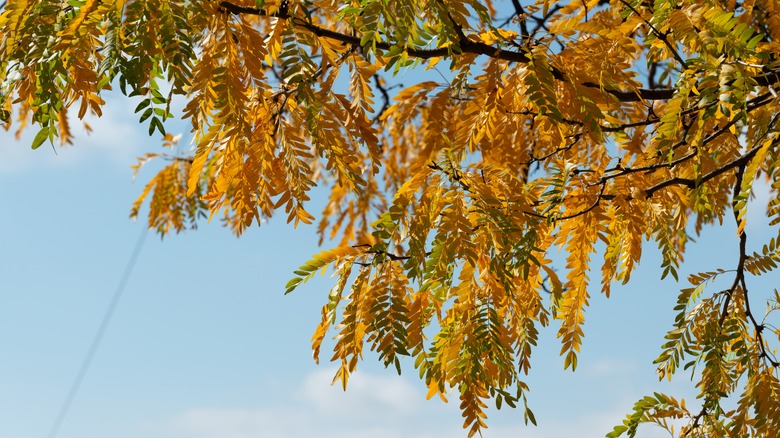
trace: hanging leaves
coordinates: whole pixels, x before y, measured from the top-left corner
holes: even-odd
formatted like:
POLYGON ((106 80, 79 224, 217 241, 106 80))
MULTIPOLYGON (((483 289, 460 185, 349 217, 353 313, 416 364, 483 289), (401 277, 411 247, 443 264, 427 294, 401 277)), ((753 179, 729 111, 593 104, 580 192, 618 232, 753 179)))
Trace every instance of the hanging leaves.
POLYGON ((586 333, 585 317, 600 266, 600 290, 609 297, 614 282, 628 283, 648 244, 658 247, 661 257, 659 277, 685 278, 685 247, 708 226, 734 221, 736 264, 690 275, 673 306, 676 314, 656 361, 659 377, 669 379, 681 369, 693 370, 700 392, 694 404, 658 392, 643 398, 608 436, 635 435, 642 423, 654 423, 679 436, 780 436, 780 396, 776 291, 764 315, 758 315, 751 277, 773 274, 780 261, 779 235, 755 243, 750 222, 762 206, 750 202, 757 190, 767 190, 770 227, 780 224, 780 105, 776 88, 780 79, 780 7, 775 0, 734 1, 654 0, 500 2, 467 0, 251 1, 12 0, 0 10, 0 120, 6 129, 34 127, 33 149, 47 142, 74 143, 71 124, 90 115, 99 117, 111 87, 137 99, 134 111, 151 136, 161 136, 166 152, 143 155, 134 171, 151 162, 159 164, 130 211, 135 219, 147 208, 149 225, 163 235, 195 226, 199 218, 219 216, 237 234, 281 212, 293 226, 317 222, 321 241, 337 243, 296 270, 285 291, 289 294, 318 273, 332 268, 335 278, 311 342, 316 361, 329 331, 335 332, 332 360, 340 365, 334 380, 345 387, 367 348, 398 372, 414 366, 432 395, 457 398, 469 437, 487 428, 486 405, 523 407, 525 421, 537 421, 527 403, 522 375, 530 373, 541 328, 551 325, 559 336, 563 368, 576 369, 586 333), (175 96, 187 100, 182 115, 192 126, 192 151, 182 152, 166 129, 175 96), (321 215, 315 218, 310 201, 315 196, 327 199, 321 215), (728 397, 734 408, 726 411, 720 403, 728 397))

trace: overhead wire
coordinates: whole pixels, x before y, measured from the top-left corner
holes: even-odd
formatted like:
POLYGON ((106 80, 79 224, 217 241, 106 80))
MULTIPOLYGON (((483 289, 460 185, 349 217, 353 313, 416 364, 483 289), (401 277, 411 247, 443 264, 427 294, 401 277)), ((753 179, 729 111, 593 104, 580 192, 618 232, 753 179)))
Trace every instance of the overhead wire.
POLYGON ((85 378, 106 331, 111 321, 122 296, 127 283, 136 263, 148 233, 148 228, 144 227, 143 231, 138 238, 123 272, 122 276, 119 281, 101 321, 78 371, 61 406, 48 434, 48 438, 56 438, 66 417, 85 378))

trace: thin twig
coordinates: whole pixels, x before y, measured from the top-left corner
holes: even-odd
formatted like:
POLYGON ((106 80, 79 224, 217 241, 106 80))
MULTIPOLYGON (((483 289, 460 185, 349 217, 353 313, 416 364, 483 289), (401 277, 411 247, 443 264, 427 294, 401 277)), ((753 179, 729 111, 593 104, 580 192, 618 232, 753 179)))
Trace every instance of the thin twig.
POLYGON ((664 44, 671 52, 676 60, 681 64, 681 68, 686 66, 686 62, 669 41, 668 42, 667 34, 661 32, 651 23, 641 15, 637 9, 636 9, 629 3, 624 0, 620 0, 621 3, 627 7, 641 19, 650 27, 651 31, 657 38, 661 40, 664 44))

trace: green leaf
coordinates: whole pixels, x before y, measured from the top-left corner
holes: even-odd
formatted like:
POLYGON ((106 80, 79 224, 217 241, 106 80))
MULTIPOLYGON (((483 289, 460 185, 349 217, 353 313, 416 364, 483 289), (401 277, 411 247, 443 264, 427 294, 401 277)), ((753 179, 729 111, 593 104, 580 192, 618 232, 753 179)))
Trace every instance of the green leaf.
POLYGON ((38 132, 33 141, 31 147, 33 150, 38 148, 49 136, 50 132, 50 126, 45 126, 38 132))
POLYGON ((314 276, 319 269, 324 268, 336 260, 352 256, 361 251, 351 246, 343 246, 323 251, 316 255, 309 261, 300 267, 294 273, 296 277, 287 282, 285 294, 289 294, 299 285, 306 282, 314 276))
POLYGON ((608 433, 605 438, 616 438, 620 436, 629 429, 626 426, 622 425, 618 425, 617 427, 616 425, 612 432, 608 433))
POLYGON ((524 417, 526 424, 530 421, 532 424, 536 426, 537 424, 535 417, 533 413, 530 409, 526 407, 524 413, 524 417))
MULTIPOLYGON (((285 286, 286 292, 285 290, 285 295, 288 294, 294 290, 300 284, 304 281, 304 279, 300 277, 295 277, 288 281, 288 282, 285 286)), ((301 275, 297 273, 302 272, 300 271, 295 271, 296 275, 301 275)))
POLYGON ((159 131, 161 135, 165 135, 165 130, 163 125, 161 119, 157 118, 158 117, 153 117, 150 123, 149 129, 149 133, 150 137, 154 133, 155 129, 159 131))
POLYGON ((137 105, 137 106, 134 111, 134 113, 138 113, 139 112, 150 105, 151 104, 151 100, 147 99, 143 100, 137 105))
POLYGON ((150 117, 153 113, 153 109, 151 108, 147 108, 142 115, 139 120, 139 123, 142 123, 150 117))

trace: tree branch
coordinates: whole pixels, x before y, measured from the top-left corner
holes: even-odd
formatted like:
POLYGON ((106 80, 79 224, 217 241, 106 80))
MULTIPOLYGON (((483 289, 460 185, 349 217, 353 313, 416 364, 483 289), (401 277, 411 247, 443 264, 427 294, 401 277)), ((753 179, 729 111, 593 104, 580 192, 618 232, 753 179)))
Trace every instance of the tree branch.
MULTIPOLYGON (((236 5, 227 1, 221 1, 220 6, 224 11, 236 15, 252 15, 278 18, 291 20, 295 26, 305 29, 320 37, 331 39, 354 46, 360 46, 360 37, 345 34, 318 26, 309 21, 299 17, 290 16, 286 9, 275 13, 269 13, 262 9, 236 5)), ((460 29, 458 44, 461 52, 487 56, 496 59, 524 64, 530 62, 528 54, 524 52, 508 50, 481 42, 468 39, 460 29)), ((606 88, 601 84, 590 82, 585 82, 580 85, 590 88, 602 90, 613 96, 620 102, 635 102, 645 100, 667 100, 673 97, 676 89, 672 88, 644 88, 633 91, 628 91, 606 88)), ((434 49, 427 49, 405 48, 407 54, 413 57, 425 59, 450 56, 452 48, 448 47, 441 47, 434 49)), ((753 78, 759 86, 769 86, 780 81, 780 69, 774 69, 753 78)), ((554 78, 560 81, 566 81, 566 75, 559 69, 552 66, 551 71, 554 78)), ((376 42, 376 47, 382 50, 388 50, 394 45, 384 41, 376 42)), ((684 60, 677 55, 678 60, 684 64, 684 60)))
MULTIPOLYGON (((700 187, 707 182, 734 168, 739 167, 741 172, 744 166, 752 159, 762 146, 757 140, 753 147, 743 155, 713 170, 706 174, 697 181, 690 179, 676 177, 657 184, 645 190, 647 198, 651 197, 655 192, 671 185, 684 185, 691 189, 700 187)), ((723 128, 704 139, 702 143, 704 145, 710 142, 723 133, 729 128, 731 123, 737 121, 735 119, 723 128)), ((776 114, 767 127, 767 131, 762 138, 768 133, 770 128, 775 124, 780 116, 780 114, 776 114)), ((780 136, 772 141, 772 147, 776 147, 780 142, 780 136)), ((689 158, 689 155, 683 158, 689 158)))
MULTIPOLYGON (((291 20, 296 27, 303 28, 318 36, 330 39, 354 46, 360 46, 360 37, 345 34, 318 26, 302 18, 291 16, 287 13, 269 13, 262 9, 240 6, 224 1, 219 4, 223 10, 234 15, 252 15, 278 18, 291 20)), ((462 53, 467 53, 487 56, 496 59, 523 64, 530 62, 528 54, 524 52, 509 50, 466 38, 461 38, 457 43, 462 53)), ((627 91, 603 88, 603 85, 592 82, 583 82, 581 86, 605 91, 621 102, 634 102, 644 100, 668 100, 674 95, 675 89, 639 89, 635 91, 627 91)), ((452 52, 452 47, 442 47, 433 49, 404 48, 408 56, 424 59, 450 56, 452 52)), ((551 72, 554 78, 560 81, 566 81, 566 75, 559 69, 552 67, 551 72)), ((388 50, 394 45, 384 41, 376 42, 377 49, 388 50)), ((776 72, 775 76, 780 78, 780 72, 776 72)))
POLYGON ((515 16, 519 17, 519 23, 521 31, 521 36, 526 40, 530 39, 530 35, 528 31, 527 22, 526 12, 522 6, 519 0, 512 0, 512 3, 515 10, 515 16))
POLYGON ((681 68, 685 66, 686 62, 670 42, 668 41, 667 34, 661 32, 649 21, 642 16, 637 9, 634 8, 631 4, 624 0, 620 0, 621 3, 628 8, 648 25, 651 31, 657 38, 661 40, 664 44, 671 52, 673 56, 680 64, 681 68))

